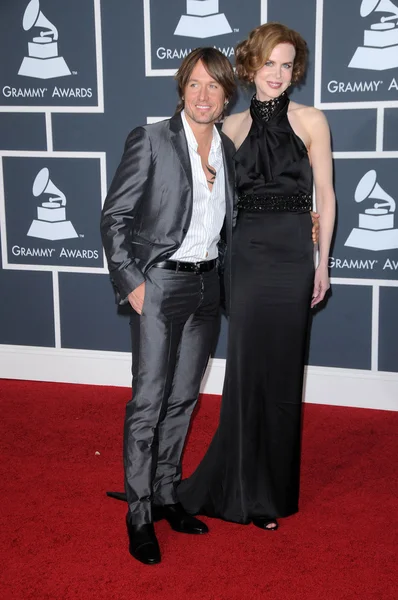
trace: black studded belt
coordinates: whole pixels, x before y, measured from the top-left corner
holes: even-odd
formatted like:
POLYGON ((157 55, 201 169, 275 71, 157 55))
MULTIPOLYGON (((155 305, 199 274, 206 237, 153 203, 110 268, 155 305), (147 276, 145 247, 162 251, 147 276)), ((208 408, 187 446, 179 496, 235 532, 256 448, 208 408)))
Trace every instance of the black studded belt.
POLYGON ((192 272, 198 274, 205 272, 211 271, 215 267, 217 262, 216 259, 214 259, 207 261, 203 261, 192 263, 188 262, 176 261, 168 260, 156 263, 152 266, 158 268, 172 270, 176 272, 192 272))
POLYGON ((296 195, 289 196, 277 195, 267 195, 245 194, 239 194, 237 206, 238 209, 252 212, 306 212, 312 210, 312 194, 301 193, 296 195))

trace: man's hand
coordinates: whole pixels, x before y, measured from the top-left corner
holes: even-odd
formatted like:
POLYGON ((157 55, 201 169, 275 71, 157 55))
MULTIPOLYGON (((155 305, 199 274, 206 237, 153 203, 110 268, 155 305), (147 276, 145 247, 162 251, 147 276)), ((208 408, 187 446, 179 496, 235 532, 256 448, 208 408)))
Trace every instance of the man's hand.
POLYGON ((145 293, 145 282, 143 282, 128 295, 128 300, 132 308, 141 316, 144 301, 145 293))
POLYGON ((313 223, 312 232, 312 240, 314 244, 317 244, 319 240, 319 219, 320 215, 319 214, 312 211, 311 210, 312 225, 313 223))

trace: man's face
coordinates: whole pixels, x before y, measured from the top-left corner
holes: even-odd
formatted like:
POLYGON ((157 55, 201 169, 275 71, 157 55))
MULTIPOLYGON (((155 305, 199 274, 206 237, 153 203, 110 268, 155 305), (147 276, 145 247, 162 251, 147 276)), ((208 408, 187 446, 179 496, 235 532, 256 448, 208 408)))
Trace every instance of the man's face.
POLYGON ((185 104, 184 108, 186 116, 195 123, 200 124, 208 124, 216 122, 224 110, 225 94, 222 87, 206 70, 201 60, 199 60, 192 71, 191 76, 184 91, 184 100, 185 104))

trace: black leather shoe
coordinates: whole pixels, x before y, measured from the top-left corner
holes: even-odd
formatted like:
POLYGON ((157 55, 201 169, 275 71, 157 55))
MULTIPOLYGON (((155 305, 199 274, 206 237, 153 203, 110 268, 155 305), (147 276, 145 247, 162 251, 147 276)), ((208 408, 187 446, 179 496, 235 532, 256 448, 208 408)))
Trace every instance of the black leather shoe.
POLYGON ((148 565, 160 563, 161 559, 160 551, 157 539, 155 533, 153 523, 143 524, 132 524, 127 515, 126 522, 129 539, 129 552, 134 558, 144 564, 148 564, 148 565))
POLYGON ((208 533, 208 527, 203 522, 188 514, 180 503, 161 506, 153 506, 152 511, 153 517, 155 521, 163 519, 167 520, 173 530, 181 533, 196 534, 201 534, 208 533))

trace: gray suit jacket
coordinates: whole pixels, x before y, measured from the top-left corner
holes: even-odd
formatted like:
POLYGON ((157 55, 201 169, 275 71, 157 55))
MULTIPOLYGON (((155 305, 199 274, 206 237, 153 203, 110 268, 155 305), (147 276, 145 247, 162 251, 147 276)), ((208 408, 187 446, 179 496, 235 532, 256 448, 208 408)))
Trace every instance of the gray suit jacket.
MULTIPOLYGON (((119 303, 124 304, 129 293, 145 280, 145 273, 154 263, 168 259, 180 246, 187 232, 192 214, 193 199, 192 186, 192 175, 187 142, 180 113, 170 119, 134 129, 128 136, 121 161, 112 182, 102 210, 101 223, 101 234, 111 277, 119 303)), ((224 260, 225 247, 230 244, 234 215, 235 197, 233 156, 235 149, 231 140, 220 131, 224 160, 226 203, 226 216, 219 246, 221 262, 224 260)), ((226 274, 231 270, 226 268, 226 274)))

